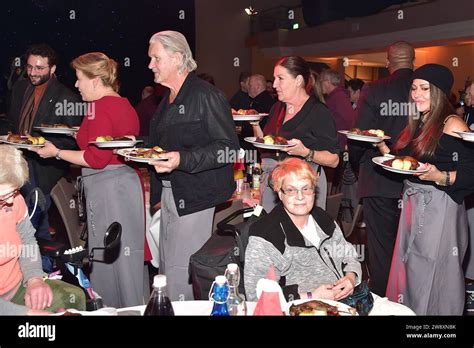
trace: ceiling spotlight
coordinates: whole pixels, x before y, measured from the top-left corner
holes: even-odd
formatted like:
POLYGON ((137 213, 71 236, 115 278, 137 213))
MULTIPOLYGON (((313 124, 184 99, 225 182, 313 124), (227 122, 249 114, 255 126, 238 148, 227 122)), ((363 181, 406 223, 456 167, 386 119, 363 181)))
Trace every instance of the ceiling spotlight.
POLYGON ((250 16, 257 15, 258 13, 258 11, 250 5, 249 7, 245 8, 245 10, 246 14, 250 16))

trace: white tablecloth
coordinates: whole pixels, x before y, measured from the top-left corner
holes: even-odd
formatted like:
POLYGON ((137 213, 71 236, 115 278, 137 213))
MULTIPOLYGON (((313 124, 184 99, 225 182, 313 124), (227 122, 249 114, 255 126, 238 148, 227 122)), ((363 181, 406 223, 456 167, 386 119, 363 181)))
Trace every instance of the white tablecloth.
MULTIPOLYGON (((180 316, 184 316, 188 315, 195 316, 209 316, 212 310, 213 302, 209 301, 173 301, 172 304, 175 315, 180 316)), ((118 309, 118 313, 128 312, 132 313, 133 312, 139 311, 142 316, 146 306, 136 306, 134 307, 130 307, 118 309)), ((252 315, 256 305, 256 302, 247 302, 247 315, 252 315)))
MULTIPOLYGON (((374 300, 374 304, 373 308, 369 314, 369 316, 385 316, 389 315, 400 316, 411 316, 416 314, 411 309, 401 304, 390 301, 386 298, 382 298, 373 293, 374 300)), ((174 301, 172 303, 175 315, 180 316, 186 315, 197 316, 209 316, 211 312, 213 304, 211 301, 174 301)), ((140 313, 142 316, 146 306, 135 306, 126 308, 118 309, 117 312, 122 315, 129 313, 131 315, 140 313)), ((247 315, 252 315, 256 305, 256 302, 247 302, 247 315)))

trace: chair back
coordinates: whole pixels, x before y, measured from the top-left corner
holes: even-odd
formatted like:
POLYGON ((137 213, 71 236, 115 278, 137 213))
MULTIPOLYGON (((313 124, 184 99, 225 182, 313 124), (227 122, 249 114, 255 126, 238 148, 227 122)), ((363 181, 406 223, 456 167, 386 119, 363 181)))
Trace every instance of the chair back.
POLYGON ((85 242, 79 238, 84 227, 84 223, 80 222, 78 214, 76 197, 77 193, 73 182, 71 182, 64 178, 61 178, 51 191, 51 197, 59 212, 63 221, 66 230, 70 245, 70 247, 84 246, 85 242))
POLYGON ((336 193, 338 194, 331 195, 327 197, 326 207, 326 211, 333 219, 333 220, 337 221, 338 219, 339 212, 343 195, 342 193, 336 193))
MULTIPOLYGON (((213 225, 212 234, 217 230, 217 223, 219 222, 233 213, 239 210, 243 209, 243 201, 240 199, 235 199, 230 201, 227 201, 217 206, 215 211, 213 225)), ((236 224, 240 223, 244 221, 243 215, 234 219, 234 223, 236 224)))
POLYGON ((342 221, 341 224, 342 229, 345 236, 347 238, 352 234, 356 226, 359 221, 362 211, 362 205, 360 204, 359 203, 354 212, 353 219, 352 217, 352 222, 348 222, 342 221))

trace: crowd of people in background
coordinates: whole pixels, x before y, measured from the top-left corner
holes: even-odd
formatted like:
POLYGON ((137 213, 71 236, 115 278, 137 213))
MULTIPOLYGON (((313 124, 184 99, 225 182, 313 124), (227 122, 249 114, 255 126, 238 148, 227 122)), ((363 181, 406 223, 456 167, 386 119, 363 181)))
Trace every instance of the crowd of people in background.
MULTIPOLYGON (((43 148, 20 153, 0 145, 0 152, 5 153, 0 170, 0 215, 15 210, 13 222, 22 226, 17 235, 10 227, 9 237, 18 243, 20 236, 34 246, 31 236, 50 239, 48 216, 51 188, 69 172, 70 163, 80 167, 87 203, 88 248, 102 245, 107 226, 116 220, 123 226, 122 244, 113 262, 94 264, 91 273, 92 284, 109 306, 122 307, 143 304, 148 295, 148 280, 143 266, 146 258, 144 195, 140 172, 110 149, 100 149, 88 143, 100 136, 131 136, 142 139, 146 147, 159 146, 166 150, 167 161, 150 161, 150 205, 160 211, 159 272, 167 275, 170 300, 191 300, 193 296, 188 270, 189 258, 211 237, 215 208, 231 198, 235 190, 233 163, 222 163, 218 156, 221 151, 255 150, 244 138, 282 135, 293 146, 276 151, 260 150, 258 160, 262 162, 262 205, 269 215, 252 227, 245 278, 248 298, 254 300, 256 283, 273 264, 279 277, 285 277, 288 292, 294 297, 308 298, 314 296, 338 300, 349 295, 362 280, 361 264, 353 257, 337 259, 334 272, 326 273, 323 258, 315 260, 325 239, 352 249, 337 223, 325 213, 329 181, 342 183, 342 192, 351 209, 363 204, 363 222, 367 229, 368 263, 371 292, 408 306, 418 314, 463 314, 466 296, 474 294, 472 282, 465 293, 464 277, 474 279, 474 147, 460 139, 457 132, 474 131, 474 82, 468 79, 458 101, 450 99, 453 82, 452 72, 440 64, 427 64, 414 70, 415 51, 412 45, 402 41, 393 43, 387 50, 388 77, 373 82, 355 78, 346 82, 341 72, 328 68, 315 72, 304 58, 296 56, 281 57, 274 65, 272 80, 258 72, 240 74, 238 91, 228 100, 210 73, 194 74, 197 66, 185 37, 175 31, 163 31, 152 35, 148 46, 149 66, 156 84, 144 86, 139 103, 134 107, 120 94, 116 61, 99 52, 87 53, 75 58, 71 64, 76 73, 79 96, 61 83, 55 76, 57 62, 54 50, 46 44, 34 45, 25 54, 25 75, 15 67, 10 77, 7 117, 0 117, 0 133, 36 134, 35 127, 44 124, 63 124, 81 127, 75 136, 51 135, 43 148), (429 164, 429 172, 417 176, 404 177, 381 170, 371 159, 388 153, 412 156, 429 164), (384 130, 393 139, 372 144, 351 140, 336 132, 353 128, 384 130), (88 102, 96 105, 93 114, 59 115, 54 111, 55 104, 88 102), (381 107, 388 103, 414 103, 417 109, 404 117, 383 117, 381 107), (256 111, 268 115, 260 121, 234 123, 230 108, 256 111), (27 217, 32 192, 41 192, 44 203, 36 216, 27 217), (14 176, 14 159, 24 174, 14 176)), ((10 269, 0 263, 0 307, 9 313, 38 314, 37 310, 52 309, 57 291, 64 291, 64 284, 37 285, 41 272, 36 264, 31 266, 32 274, 18 271, 18 257, 10 260, 10 269), (43 302, 30 299, 33 286, 43 302), (11 267, 15 268, 16 279, 8 278, 11 267), (26 293, 19 290, 21 282, 26 282, 26 293)), ((47 258, 41 267, 47 272, 52 270, 47 258)))

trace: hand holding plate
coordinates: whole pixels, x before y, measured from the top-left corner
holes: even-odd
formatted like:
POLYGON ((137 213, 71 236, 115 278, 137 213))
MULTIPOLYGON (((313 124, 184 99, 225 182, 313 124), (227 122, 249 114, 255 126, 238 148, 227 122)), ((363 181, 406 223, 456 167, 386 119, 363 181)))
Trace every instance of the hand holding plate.
POLYGON ((177 151, 173 151, 171 152, 167 152, 159 157, 162 158, 166 158, 169 160, 165 161, 160 161, 152 160, 148 163, 154 166, 157 173, 169 173, 176 169, 179 166, 180 162, 180 153, 177 151))
POLYGON ((309 151, 309 149, 298 139, 292 139, 288 141, 289 146, 290 145, 294 145, 286 148, 282 148, 281 151, 287 152, 289 155, 296 156, 304 157, 308 155, 309 151))

